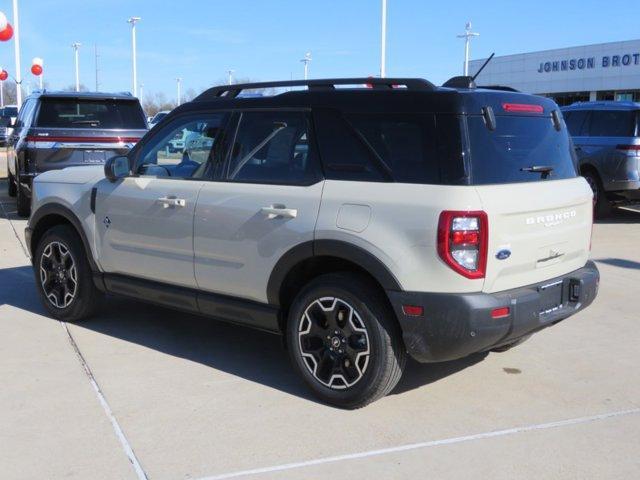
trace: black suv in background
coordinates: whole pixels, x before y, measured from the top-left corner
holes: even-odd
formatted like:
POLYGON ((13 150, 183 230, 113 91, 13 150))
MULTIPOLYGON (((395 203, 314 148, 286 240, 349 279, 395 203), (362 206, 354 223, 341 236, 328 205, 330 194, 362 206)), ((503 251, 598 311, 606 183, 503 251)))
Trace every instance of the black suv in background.
POLYGON ((125 154, 147 132, 147 121, 138 99, 128 94, 69 92, 48 92, 44 91, 28 96, 19 111, 12 133, 8 139, 8 160, 9 194, 17 198, 17 211, 20 216, 28 216, 30 212, 31 185, 34 177, 45 171, 68 167, 103 163, 111 156, 125 154))
POLYGON ((594 191, 595 215, 601 217, 610 213, 611 206, 640 203, 640 103, 614 101, 598 101, 596 102, 581 102, 562 109, 567 127, 572 136, 579 162, 579 169, 594 191))

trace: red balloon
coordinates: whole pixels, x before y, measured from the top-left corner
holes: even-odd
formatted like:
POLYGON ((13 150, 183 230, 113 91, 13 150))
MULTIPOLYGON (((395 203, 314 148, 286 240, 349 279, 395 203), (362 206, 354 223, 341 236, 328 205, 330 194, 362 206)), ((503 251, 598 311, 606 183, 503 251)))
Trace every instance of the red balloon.
POLYGON ((0 41, 6 41, 10 40, 13 36, 13 29, 11 25, 12 24, 7 23, 7 25, 5 29, 1 31, 0 32, 0 41))
POLYGON ((4 70, 0 71, 0 81, 4 81, 7 80, 8 76, 8 72, 4 70))
POLYGON ((38 76, 42 74, 43 72, 43 70, 42 66, 34 64, 31 68, 31 71, 33 75, 38 76))

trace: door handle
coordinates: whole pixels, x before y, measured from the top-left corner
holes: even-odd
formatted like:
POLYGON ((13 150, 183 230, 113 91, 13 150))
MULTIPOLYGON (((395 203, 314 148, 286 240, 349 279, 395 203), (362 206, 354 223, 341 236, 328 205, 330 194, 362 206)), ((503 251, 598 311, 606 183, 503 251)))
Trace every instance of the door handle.
POLYGON ((186 205, 186 200, 177 198, 175 197, 162 197, 157 199, 157 201, 163 205, 163 208, 178 207, 185 207, 186 205))
POLYGON ((298 213, 297 209, 291 209, 284 206, 278 205, 273 205, 269 207, 265 207, 261 208, 261 212, 266 215, 267 215, 269 219, 273 219, 278 217, 289 218, 296 218, 298 213))

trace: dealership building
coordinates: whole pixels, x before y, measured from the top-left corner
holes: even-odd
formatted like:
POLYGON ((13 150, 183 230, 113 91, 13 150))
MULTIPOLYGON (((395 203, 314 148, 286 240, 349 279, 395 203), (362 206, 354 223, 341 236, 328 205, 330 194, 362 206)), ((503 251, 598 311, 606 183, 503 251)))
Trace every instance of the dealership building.
MULTIPOLYGON (((627 100, 640 101, 640 40, 623 41, 495 57, 491 61, 480 74, 475 82, 479 85, 495 85, 508 86, 524 92, 551 97, 560 105, 567 105, 577 101, 600 100, 627 100)), ((470 75, 474 75, 480 68, 486 59, 478 59, 470 62, 469 69, 470 75)))

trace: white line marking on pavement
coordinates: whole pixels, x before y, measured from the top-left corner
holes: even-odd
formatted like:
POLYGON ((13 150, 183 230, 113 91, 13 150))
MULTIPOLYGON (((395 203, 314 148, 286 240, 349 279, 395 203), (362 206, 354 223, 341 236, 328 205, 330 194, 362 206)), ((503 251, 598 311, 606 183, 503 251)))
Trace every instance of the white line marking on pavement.
POLYGON ((222 480, 246 476, 263 474, 301 468, 323 464, 383 455, 393 453, 478 440, 538 430, 542 430, 592 422, 605 419, 629 415, 640 414, 640 408, 619 411, 552 422, 525 426, 444 439, 410 444, 387 448, 336 456, 320 458, 312 460, 234 472, 200 478, 199 480, 222 480))
POLYGON ((0 201, 0 209, 2 209, 3 214, 9 223, 18 242, 23 252, 28 259, 30 259, 30 256, 17 231, 16 230, 14 225, 7 212, 4 207, 4 203, 0 201))
POLYGON ((111 423, 116 435, 120 442, 136 473, 139 480, 148 480, 147 476, 113 413, 108 403, 94 377, 92 372, 79 349, 65 322, 59 322, 65 331, 72 346, 104 410, 111 423))
MULTIPOLYGON (((111 423, 115 433, 135 471, 139 480, 148 480, 147 476, 113 413, 107 401, 95 379, 92 372, 67 326, 65 322, 60 321, 61 326, 65 331, 69 341, 75 353, 97 396, 99 401, 111 423)), ((0 208, 11 226, 13 230, 17 240, 28 260, 30 257, 4 207, 3 203, 0 201, 0 208)))

